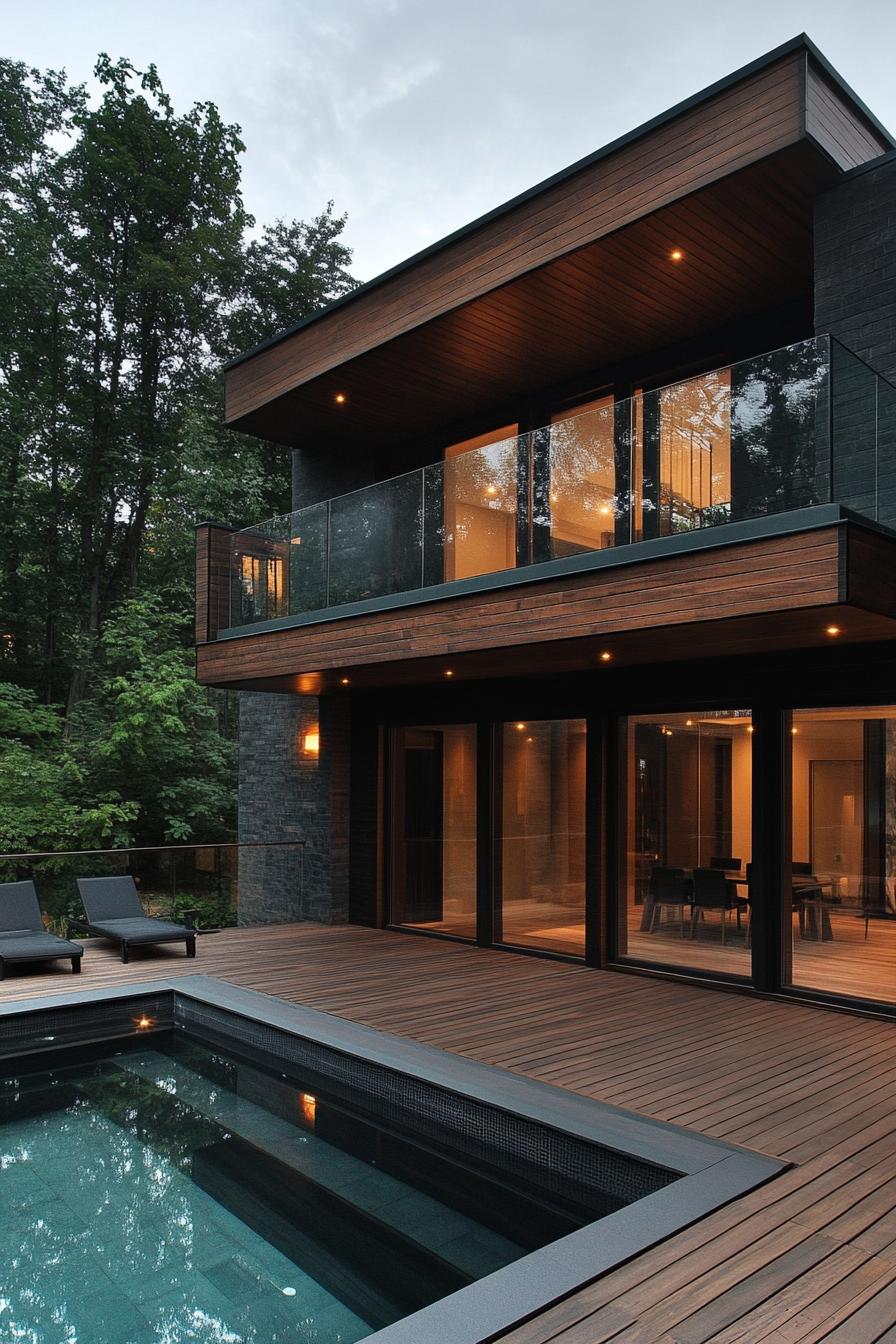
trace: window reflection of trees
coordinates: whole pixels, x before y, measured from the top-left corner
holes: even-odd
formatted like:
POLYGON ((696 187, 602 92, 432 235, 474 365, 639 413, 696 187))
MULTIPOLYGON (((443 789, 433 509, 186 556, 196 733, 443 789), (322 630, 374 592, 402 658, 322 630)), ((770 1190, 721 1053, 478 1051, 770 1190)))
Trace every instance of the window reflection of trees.
POLYGON ((617 489, 616 411, 611 399, 607 403, 557 420, 551 425, 549 442, 550 480, 547 514, 551 537, 551 554, 554 558, 590 550, 610 548, 616 544, 617 521, 627 513, 628 501, 617 489))

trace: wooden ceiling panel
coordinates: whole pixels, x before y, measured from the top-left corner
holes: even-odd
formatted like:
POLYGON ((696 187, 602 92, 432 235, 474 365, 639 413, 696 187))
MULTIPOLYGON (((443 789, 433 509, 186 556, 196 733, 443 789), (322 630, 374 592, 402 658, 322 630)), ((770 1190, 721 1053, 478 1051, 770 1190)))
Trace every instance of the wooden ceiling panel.
POLYGON ((238 423, 240 428, 288 444, 326 443, 329 449, 411 442, 562 381, 587 375, 807 294, 811 286, 811 217, 813 197, 831 171, 807 145, 799 144, 670 205, 609 236, 555 260, 278 397, 238 423), (686 258, 678 266, 668 260, 671 247, 682 247, 686 258), (344 406, 334 403, 337 391, 348 395, 344 406))

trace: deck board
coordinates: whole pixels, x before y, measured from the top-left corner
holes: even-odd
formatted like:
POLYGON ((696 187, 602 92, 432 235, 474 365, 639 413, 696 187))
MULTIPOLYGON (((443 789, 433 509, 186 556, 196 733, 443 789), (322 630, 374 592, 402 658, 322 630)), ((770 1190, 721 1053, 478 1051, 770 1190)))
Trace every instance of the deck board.
POLYGON ((720 1210, 506 1335, 502 1344, 704 1344, 778 1344, 863 1344, 896 1339, 896 1061, 893 1024, 792 1003, 760 999, 397 933, 310 925, 229 931, 200 939, 198 961, 188 961, 178 952, 142 953, 123 967, 112 949, 91 945, 79 981, 59 967, 39 976, 13 971, 0 986, 0 1000, 200 972, 456 1052, 797 1163, 777 1180, 720 1210))

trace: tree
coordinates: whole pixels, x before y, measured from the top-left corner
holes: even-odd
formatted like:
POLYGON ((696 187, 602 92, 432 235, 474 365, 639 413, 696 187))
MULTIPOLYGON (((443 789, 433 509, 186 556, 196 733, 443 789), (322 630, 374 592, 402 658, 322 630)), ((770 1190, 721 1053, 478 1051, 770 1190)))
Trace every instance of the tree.
POLYGON ((55 752, 93 798, 116 793, 129 805, 130 836, 153 841, 232 825, 235 799, 232 738, 235 716, 225 697, 198 690, 192 681, 193 523, 209 516, 249 522, 286 510, 289 500, 289 454, 268 444, 225 431, 221 424, 221 362, 350 290, 350 253, 341 240, 346 220, 329 205, 311 221, 277 221, 255 234, 240 193, 241 134, 208 102, 176 112, 153 65, 142 71, 102 54, 97 61, 98 99, 59 74, 0 59, 0 675, 50 704, 66 736, 42 737, 41 759, 55 752), (127 747, 147 755, 140 774, 127 766, 127 747), (169 731, 156 732, 160 713, 169 731))
POLYGON ((137 805, 113 789, 98 793, 92 792, 82 764, 61 737, 62 720, 54 708, 41 705, 31 690, 0 682, 0 853, 17 853, 64 850, 122 842, 126 838, 128 826, 137 814, 137 805))
POLYGON ((72 716, 70 745, 93 792, 98 796, 126 795, 133 807, 132 843, 227 839, 235 822, 235 744, 222 730, 221 716, 227 713, 227 697, 208 692, 197 684, 192 653, 179 641, 180 614, 166 609, 161 596, 138 596, 121 604, 102 631, 89 699, 84 700, 72 716))

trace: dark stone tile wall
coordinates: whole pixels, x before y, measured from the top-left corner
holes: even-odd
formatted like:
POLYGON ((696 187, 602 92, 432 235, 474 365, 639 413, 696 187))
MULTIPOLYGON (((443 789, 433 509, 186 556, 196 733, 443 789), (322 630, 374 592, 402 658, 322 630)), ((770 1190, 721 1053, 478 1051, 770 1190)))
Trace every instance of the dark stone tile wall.
POLYGON ((348 702, 339 698, 248 692, 240 694, 239 789, 239 841, 306 841, 304 850, 268 848, 241 851, 239 881, 239 916, 241 924, 292 922, 304 919, 337 923, 348 919, 350 743, 348 702), (306 730, 319 726, 320 748, 318 757, 304 756, 301 743, 306 730))
MULTIPOLYGON (((855 172, 817 199, 815 214, 815 332, 830 334, 891 382, 896 382, 896 152, 890 152, 870 167, 855 172)), ((896 527, 896 396, 886 384, 875 383, 863 366, 843 356, 834 356, 833 379, 834 499, 896 527)))

